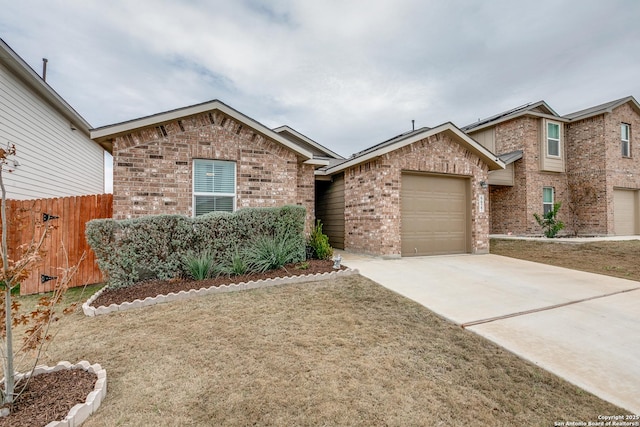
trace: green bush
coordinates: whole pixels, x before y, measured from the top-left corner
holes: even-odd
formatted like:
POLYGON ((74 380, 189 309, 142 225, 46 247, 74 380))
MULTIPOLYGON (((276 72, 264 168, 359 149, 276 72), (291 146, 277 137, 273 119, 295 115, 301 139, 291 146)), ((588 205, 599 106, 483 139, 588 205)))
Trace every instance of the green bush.
MULTIPOLYGON (((305 208, 300 206, 286 206, 278 208, 250 208, 231 213, 212 213, 195 218, 178 215, 156 215, 127 220, 100 219, 87 222, 86 237, 97 258, 98 265, 109 281, 110 286, 116 288, 129 286, 142 278, 168 279, 189 274, 183 259, 189 252, 198 253, 209 251, 215 265, 232 262, 237 248, 248 247, 253 240, 266 236, 288 240, 296 254, 295 260, 304 260, 305 241, 304 234, 305 208)), ((234 269, 241 269, 241 263, 236 259, 234 269)))
POLYGON ((554 204, 552 209, 541 217, 536 213, 533 214, 537 222, 543 229, 544 235, 548 238, 554 238, 560 230, 564 229, 564 223, 556 218, 561 205, 560 201, 554 204))
POLYGON ((209 278, 212 274, 214 270, 213 265, 213 255, 208 251, 197 253, 190 251, 183 258, 184 265, 191 278, 198 280, 203 280, 209 278))
POLYGON ((319 219, 311 232, 307 243, 310 249, 311 257, 323 260, 331 258, 333 254, 333 250, 329 243, 329 239, 327 235, 323 234, 322 229, 322 224, 319 219))
POLYGON ((282 268, 285 264, 304 261, 304 254, 300 252, 296 239, 292 239, 286 236, 264 236, 257 239, 248 248, 246 252, 248 263, 251 269, 258 272, 264 272, 270 270, 282 268))

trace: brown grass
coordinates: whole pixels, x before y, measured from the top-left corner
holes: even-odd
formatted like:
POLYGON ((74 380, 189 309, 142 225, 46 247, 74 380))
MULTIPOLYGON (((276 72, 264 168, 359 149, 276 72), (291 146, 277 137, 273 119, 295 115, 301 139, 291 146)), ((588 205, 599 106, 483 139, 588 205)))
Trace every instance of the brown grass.
POLYGON ((640 281, 640 240, 626 241, 615 241, 584 243, 569 243, 491 239, 490 252, 494 254, 553 265, 583 271, 640 281))
POLYGON ((337 280, 216 295, 91 318, 77 313, 68 318, 46 355, 46 362, 90 360, 107 368, 108 394, 99 411, 86 422, 85 426, 266 425, 448 425, 552 425, 555 420, 595 420, 597 415, 625 412, 522 360, 473 333, 446 322, 423 307, 357 275, 337 280))

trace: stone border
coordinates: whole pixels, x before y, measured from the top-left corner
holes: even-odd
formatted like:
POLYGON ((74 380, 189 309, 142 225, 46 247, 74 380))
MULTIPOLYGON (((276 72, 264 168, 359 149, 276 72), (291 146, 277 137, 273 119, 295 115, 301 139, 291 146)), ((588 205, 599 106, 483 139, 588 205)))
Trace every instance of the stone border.
POLYGON ((97 379, 93 391, 89 393, 84 403, 73 406, 65 418, 61 421, 52 421, 44 427, 79 427, 91 415, 96 412, 106 395, 107 387, 107 382, 106 371, 98 364, 91 365, 88 361, 81 361, 74 365, 67 361, 61 361, 55 366, 51 367, 44 365, 40 365, 36 366, 32 373, 28 373, 16 374, 16 380, 53 372, 72 369, 81 369, 97 375, 97 379))
POLYGON ((86 316, 93 317, 117 311, 123 311, 172 301, 189 299, 206 295, 269 287, 277 285, 302 283, 327 280, 334 278, 359 274, 358 270, 348 268, 343 270, 322 273, 275 278, 261 279, 257 281, 241 282, 237 284, 233 284, 217 286, 212 286, 208 288, 193 289, 189 291, 181 291, 178 293, 170 293, 166 295, 159 295, 155 297, 147 297, 143 300, 137 299, 132 302, 124 302, 120 304, 110 304, 108 307, 102 306, 96 308, 91 306, 91 303, 97 299, 107 287, 102 288, 90 297, 82 306, 83 311, 86 316))

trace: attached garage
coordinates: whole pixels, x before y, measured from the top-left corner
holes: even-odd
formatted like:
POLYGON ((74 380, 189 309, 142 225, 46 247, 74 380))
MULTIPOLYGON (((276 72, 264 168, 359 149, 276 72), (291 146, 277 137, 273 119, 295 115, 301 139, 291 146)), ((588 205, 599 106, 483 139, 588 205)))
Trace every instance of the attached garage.
POLYGON ((488 196, 487 184, 489 171, 505 169, 504 162, 452 124, 447 123, 435 128, 421 128, 396 137, 355 154, 341 163, 316 171, 316 216, 323 221, 331 242, 343 245, 344 250, 387 257, 471 253, 487 253, 489 249, 489 214, 484 204, 488 196), (333 179, 331 184, 321 183, 329 178, 333 179))
POLYGON ((466 253, 470 252, 470 212, 469 179, 465 178, 442 175, 419 174, 404 172, 402 176, 401 197, 401 234, 402 256, 411 256, 466 253))
POLYGON ((639 191, 627 189, 614 189, 614 231, 616 235, 634 235, 640 233, 639 191))

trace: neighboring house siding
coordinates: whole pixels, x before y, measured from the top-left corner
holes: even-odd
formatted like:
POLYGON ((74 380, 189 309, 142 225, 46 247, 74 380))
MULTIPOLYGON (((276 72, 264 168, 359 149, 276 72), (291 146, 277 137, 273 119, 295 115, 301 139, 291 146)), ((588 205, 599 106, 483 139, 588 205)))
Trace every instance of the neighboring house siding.
POLYGON ((578 229, 580 234, 615 234, 615 209, 614 190, 618 188, 640 190, 640 158, 637 151, 640 141, 636 135, 640 130, 640 115, 627 103, 616 108, 610 113, 606 113, 567 124, 568 152, 567 156, 570 184, 575 205, 574 210, 578 219, 578 229), (620 123, 629 123, 631 130, 630 140, 631 148, 631 157, 627 158, 622 156, 620 144, 620 123))
POLYGON ((8 198, 18 200, 95 194, 104 192, 104 150, 80 130, 72 130, 70 122, 51 106, 33 93, 28 86, 14 76, 4 65, 0 63, 0 143, 3 147, 7 142, 17 145, 17 160, 21 163, 15 172, 3 175, 8 198))
POLYGON ((483 253, 488 251, 489 216, 487 202, 488 192, 480 186, 480 181, 487 181, 488 166, 479 158, 464 148, 445 134, 437 134, 383 155, 371 161, 349 168, 345 170, 345 250, 391 256, 401 256, 401 217, 400 203, 402 172, 424 172, 466 177, 470 179, 470 216, 472 220, 470 241, 471 253, 483 253), (478 212, 478 197, 482 194, 485 198, 485 209, 483 213, 478 212))
POLYGON ((638 136, 640 132, 640 115, 627 103, 616 108, 609 114, 605 115, 605 137, 607 173, 607 221, 608 225, 607 234, 615 234, 614 201, 614 188, 640 190, 640 152, 639 148, 640 140, 638 136), (622 122, 630 125, 630 133, 631 157, 623 157, 621 153, 621 139, 620 126, 622 122))
POLYGON ((568 207, 572 215, 569 219, 569 224, 573 232, 586 235, 597 234, 609 234, 607 216, 607 176, 604 114, 567 124, 565 133, 567 138, 567 160, 568 180, 571 190, 571 198, 572 206, 568 207))
POLYGON ((220 112, 216 111, 181 118, 156 127, 140 129, 114 138, 114 217, 120 219, 153 214, 177 214, 192 215, 192 175, 193 159, 208 159, 232 161, 236 162, 236 207, 272 207, 299 203, 307 208, 307 230, 314 219, 314 166, 300 164, 294 152, 220 112))
MULTIPOLYGON (((543 210, 542 195, 543 187, 553 187, 555 192, 555 200, 566 204, 568 196, 566 175, 562 173, 547 172, 541 170, 541 144, 546 143, 542 130, 545 120, 535 117, 524 116, 495 125, 495 152, 499 154, 520 150, 524 151, 522 159, 514 162, 514 183, 513 187, 499 186, 491 186, 490 197, 492 214, 491 225, 491 234, 540 234, 541 230, 534 218, 533 213, 541 214, 543 210)), ((561 145, 561 152, 562 158, 566 158, 565 142, 564 138, 561 145)), ((567 218, 567 208, 560 210, 559 219, 567 218)))

